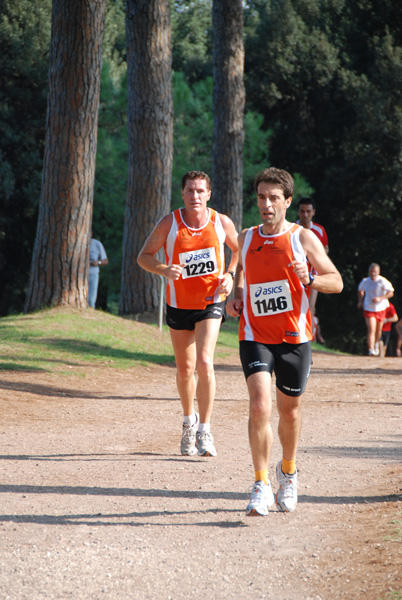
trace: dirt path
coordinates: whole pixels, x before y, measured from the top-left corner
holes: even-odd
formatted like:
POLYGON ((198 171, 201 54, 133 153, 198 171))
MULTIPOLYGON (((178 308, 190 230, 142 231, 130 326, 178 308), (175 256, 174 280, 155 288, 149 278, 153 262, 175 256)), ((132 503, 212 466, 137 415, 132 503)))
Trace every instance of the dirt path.
MULTIPOLYGON (((213 422, 218 458, 181 457, 179 453, 180 409, 176 397, 174 368, 165 367, 137 368, 125 372, 82 366, 82 375, 64 376, 4 372, 0 374, 2 473, 0 489, 1 509, 0 596, 3 600, 182 599, 196 598, 225 599, 325 600, 343 598, 373 600, 402 598, 402 496, 401 359, 333 356, 316 352, 303 410, 303 427, 298 460, 300 492, 297 510, 288 516, 273 509, 266 519, 244 517, 253 475, 247 437, 247 392, 236 354, 217 365, 218 388, 213 422)), ((280 457, 276 433, 270 473, 280 457)))

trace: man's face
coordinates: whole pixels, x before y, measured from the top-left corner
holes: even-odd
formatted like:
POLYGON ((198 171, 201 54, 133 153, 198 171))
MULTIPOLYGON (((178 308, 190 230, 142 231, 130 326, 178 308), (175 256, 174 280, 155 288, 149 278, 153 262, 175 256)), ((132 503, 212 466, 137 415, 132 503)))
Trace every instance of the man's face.
POLYGON ((374 266, 370 268, 369 273, 370 277, 372 280, 376 280, 378 277, 380 273, 380 270, 378 266, 374 266))
POLYGON ((182 188, 182 196, 184 203, 186 209, 191 210, 195 210, 199 208, 205 208, 209 199, 211 195, 211 191, 208 187, 207 181, 203 179, 194 179, 196 180, 187 179, 185 185, 183 190, 182 188))
POLYGON ((285 199, 284 193, 281 187, 274 183, 266 182, 260 182, 257 191, 257 204, 263 225, 274 227, 280 223, 285 219, 287 209, 291 202, 291 197, 285 199))
POLYGON ((312 219, 315 214, 315 210, 311 204, 301 204, 298 209, 298 213, 300 224, 304 226, 309 225, 310 225, 312 219))

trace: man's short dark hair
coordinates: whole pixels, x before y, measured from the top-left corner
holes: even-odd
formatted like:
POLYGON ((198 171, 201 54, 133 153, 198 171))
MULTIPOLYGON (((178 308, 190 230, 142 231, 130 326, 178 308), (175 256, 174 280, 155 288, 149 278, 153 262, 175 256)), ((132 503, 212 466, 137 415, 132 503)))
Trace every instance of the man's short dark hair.
POLYGON ((258 186, 261 182, 270 183, 274 183, 278 185, 283 191, 285 198, 288 198, 292 196, 294 191, 294 182, 293 178, 287 171, 273 167, 269 167, 259 172, 256 176, 254 182, 254 187, 256 192, 258 192, 258 186))
POLYGON ((207 188, 210 192, 211 188, 211 182, 210 178, 205 172, 197 170, 191 170, 184 174, 183 178, 182 179, 182 190, 184 190, 186 183, 187 180, 196 180, 198 179, 205 180, 207 184, 207 188))
POLYGON ((301 205, 311 205, 315 211, 316 208, 315 203, 313 199, 309 197, 303 197, 298 201, 297 208, 299 209, 301 205))

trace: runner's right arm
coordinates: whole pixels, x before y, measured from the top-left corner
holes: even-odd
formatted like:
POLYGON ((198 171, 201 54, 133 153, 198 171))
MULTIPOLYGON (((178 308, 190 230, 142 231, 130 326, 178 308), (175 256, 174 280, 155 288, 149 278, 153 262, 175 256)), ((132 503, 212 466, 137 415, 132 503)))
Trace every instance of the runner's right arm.
POLYGON ((181 276, 183 265, 175 264, 171 265, 167 265, 158 260, 155 256, 165 243, 171 227, 173 215, 169 214, 162 218, 155 226, 153 230, 145 242, 137 258, 137 263, 145 270, 166 277, 167 279, 176 280, 181 276))

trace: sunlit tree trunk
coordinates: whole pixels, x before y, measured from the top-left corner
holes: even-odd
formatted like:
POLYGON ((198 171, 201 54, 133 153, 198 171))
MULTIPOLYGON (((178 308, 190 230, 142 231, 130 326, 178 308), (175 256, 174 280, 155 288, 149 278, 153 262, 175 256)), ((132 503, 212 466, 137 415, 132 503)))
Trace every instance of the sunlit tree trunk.
POLYGON ((213 7, 213 106, 214 120, 212 168, 213 202, 220 212, 227 214, 234 222, 237 229, 241 228, 242 218, 242 194, 245 92, 243 79, 244 69, 243 15, 242 0, 213 0, 213 7))
POLYGON ((156 222, 170 210, 173 133, 173 107, 171 77, 171 37, 169 0, 127 0, 127 40, 129 167, 123 245, 121 298, 119 310, 120 314, 132 314, 155 310, 158 305, 160 282, 158 277, 139 268, 136 261, 139 251, 156 222))
POLYGON ((98 114, 105 12, 105 0, 53 0, 47 125, 42 187, 37 229, 25 307, 26 312, 48 306, 69 305, 82 308, 87 306, 87 288, 89 264, 89 241, 91 228, 98 114))

